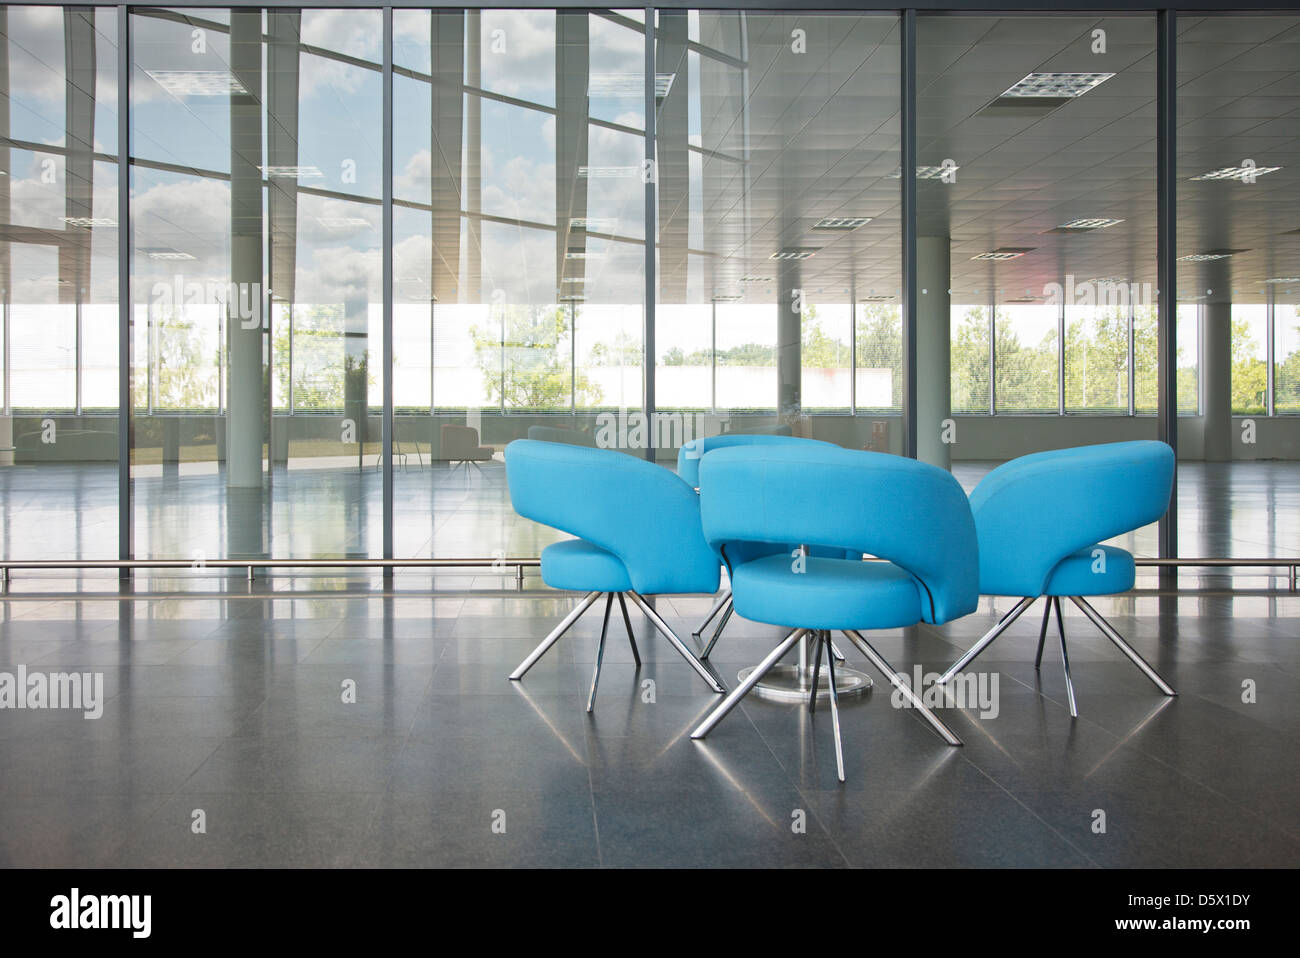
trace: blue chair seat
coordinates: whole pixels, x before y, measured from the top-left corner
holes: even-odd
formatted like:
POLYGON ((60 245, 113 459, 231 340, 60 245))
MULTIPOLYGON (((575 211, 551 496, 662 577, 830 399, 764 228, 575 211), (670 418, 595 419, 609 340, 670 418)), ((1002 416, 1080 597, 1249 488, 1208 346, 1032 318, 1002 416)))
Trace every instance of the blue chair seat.
POLYGON ((806 558, 803 572, 793 571, 794 558, 787 553, 760 558, 738 566, 731 575, 736 611, 746 619, 790 628, 874 630, 912 625, 922 619, 921 597, 915 580, 908 572, 889 562, 868 562, 812 557, 806 558))
POLYGON ((1110 595, 1125 592, 1133 588, 1135 581, 1135 563, 1131 553, 1113 546, 1094 545, 1070 554, 1052 569, 1043 595, 1060 597, 1079 596, 1110 595), (1102 550, 1103 557, 1093 556, 1096 550, 1102 550), (1099 557, 1105 561, 1099 564, 1099 557))
POLYGON ((618 593, 633 590, 627 568, 617 556, 580 538, 553 543, 544 548, 541 554, 541 572, 544 583, 549 587, 566 591, 618 593))

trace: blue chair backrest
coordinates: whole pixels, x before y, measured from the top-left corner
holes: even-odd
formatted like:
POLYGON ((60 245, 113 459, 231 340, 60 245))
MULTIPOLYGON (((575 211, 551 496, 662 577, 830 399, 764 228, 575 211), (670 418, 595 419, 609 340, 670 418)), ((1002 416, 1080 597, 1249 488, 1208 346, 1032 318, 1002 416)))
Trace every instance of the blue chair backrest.
POLYGON ((1168 508, 1175 466, 1173 450, 1159 441, 1130 441, 1056 450, 1023 456, 993 469, 969 495, 979 540, 982 591, 1023 596, 1040 596, 1054 567, 1069 554, 1158 520, 1168 508))
POLYGON ((512 504, 519 515, 581 538, 617 556, 627 569, 635 591, 644 594, 716 592, 720 573, 717 557, 705 542, 701 530, 698 496, 691 487, 665 468, 618 451, 531 440, 517 440, 507 445, 504 456, 512 504))
POLYGON ((678 475, 694 488, 699 486, 699 464, 704 454, 713 450, 738 446, 764 446, 812 444, 825 447, 840 448, 833 444, 818 440, 783 435, 726 433, 718 436, 697 438, 683 444, 679 451, 677 466, 678 475))
POLYGON ((701 464, 701 513, 706 540, 728 558, 771 553, 770 544, 795 542, 817 547, 856 551, 887 559, 913 575, 928 595, 923 618, 939 624, 973 611, 978 603, 978 552, 974 524, 967 498, 952 475, 934 466, 887 454, 807 445, 724 448, 710 453, 701 464))

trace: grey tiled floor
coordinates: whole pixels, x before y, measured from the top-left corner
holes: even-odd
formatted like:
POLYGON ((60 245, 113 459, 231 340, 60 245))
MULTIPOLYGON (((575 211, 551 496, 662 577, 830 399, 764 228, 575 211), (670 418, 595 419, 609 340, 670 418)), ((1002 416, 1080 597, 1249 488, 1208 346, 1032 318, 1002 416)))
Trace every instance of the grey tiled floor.
MULTIPOLYGON (((848 783, 838 784, 826 713, 748 701, 699 744, 687 733, 717 700, 633 609, 644 666, 635 672, 621 628, 613 632, 594 716, 583 711, 600 622, 595 608, 517 685, 505 676, 573 604, 529 579, 523 592, 467 592, 490 579, 399 575, 388 593, 379 578, 206 582, 141 579, 134 598, 105 577, 43 582, 0 602, 0 670, 102 670, 109 699, 98 721, 59 711, 0 711, 0 864, 9 866, 440 865, 465 866, 1294 866, 1300 863, 1299 714, 1293 697, 1300 668, 1300 597, 1132 595, 1097 605, 1182 694, 1167 701, 1077 614, 1066 613, 1081 718, 1068 719, 1058 657, 1049 653, 1039 674, 1032 667, 1038 615, 1032 611, 977 664, 999 676, 1000 714, 984 720, 973 709, 943 711, 966 745, 949 749, 911 712, 893 708, 883 687, 843 711, 848 783), (195 809, 206 813, 206 835, 190 830, 195 809), (1242 703, 1242 682, 1257 686, 1256 703, 1242 703), (356 682, 356 704, 341 701, 346 680, 356 682), (1106 833, 1091 830, 1097 808, 1106 813, 1106 833)), ((943 667, 1011 605, 1001 598, 954 624, 878 634, 877 648, 899 669, 943 667)), ((735 618, 712 658, 725 683, 775 644, 777 630, 735 618)), ((710 605, 708 597, 659 599, 659 609, 683 636, 710 605)))

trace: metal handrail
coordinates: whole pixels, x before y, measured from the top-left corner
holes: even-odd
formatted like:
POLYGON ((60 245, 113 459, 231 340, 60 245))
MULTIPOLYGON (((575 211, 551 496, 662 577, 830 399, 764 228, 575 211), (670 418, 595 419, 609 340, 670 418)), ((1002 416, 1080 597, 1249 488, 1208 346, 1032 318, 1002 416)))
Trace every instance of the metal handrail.
MULTIPOLYGON (((491 568, 503 570, 513 568, 517 582, 523 584, 524 568, 538 568, 541 560, 536 557, 397 558, 341 558, 258 559, 216 559, 196 561, 183 559, 81 560, 18 560, 0 559, 0 581, 7 589, 13 569, 92 569, 183 568, 199 570, 207 568, 245 568, 250 581, 254 580, 257 569, 287 568, 491 568)), ((1135 558, 1135 565, 1142 567, 1275 567, 1289 569, 1289 591, 1296 592, 1300 558, 1244 558, 1199 557, 1195 558, 1135 558)))

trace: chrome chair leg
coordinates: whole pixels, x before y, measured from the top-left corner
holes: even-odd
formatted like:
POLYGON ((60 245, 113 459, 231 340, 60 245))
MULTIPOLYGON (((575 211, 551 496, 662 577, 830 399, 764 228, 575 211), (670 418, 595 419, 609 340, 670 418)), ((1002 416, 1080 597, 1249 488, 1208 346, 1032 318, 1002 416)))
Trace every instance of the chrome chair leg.
POLYGON ((1080 597, 1071 597, 1073 601, 1110 641, 1135 664, 1162 693, 1168 696, 1177 696, 1176 692, 1135 650, 1130 647, 1113 627, 1088 603, 1080 597))
POLYGON ((809 699, 809 712, 814 714, 820 676, 821 660, 823 645, 823 633, 819 631, 816 634, 816 646, 809 699))
POLYGON ((962 746, 961 740, 929 709, 903 676, 896 672, 893 668, 866 640, 861 634, 853 630, 844 630, 847 636, 868 659, 874 667, 889 679, 891 683, 909 703, 913 708, 917 709, 934 730, 951 746, 962 746))
POLYGON ((725 693, 725 689, 696 656, 681 641, 667 624, 647 602, 644 598, 634 591, 626 593, 650 620, 655 627, 670 643, 674 648, 716 693, 725 693))
POLYGON ((734 601, 729 597, 727 601, 725 610, 715 630, 700 657, 702 660, 707 659, 721 635, 734 611, 734 601))
POLYGON ((625 602, 623 593, 619 593, 618 598, 629 642, 634 659, 635 665, 639 668, 642 664, 638 648, 634 636, 625 602))
POLYGON ((1041 661, 1044 648, 1046 634, 1050 620, 1053 605, 1049 597, 1045 603, 1045 607, 1040 630, 1035 660, 1035 669, 1039 669, 1041 665, 1041 661))
POLYGON ((1061 654, 1062 659, 1069 710, 1072 718, 1077 718, 1078 715, 1073 685, 1063 624, 1063 618, 1060 610, 1059 597, 1051 597, 1049 601, 1056 611, 1061 654))
POLYGON ((519 681, 531 668, 596 600, 601 593, 597 592, 589 592, 561 622, 528 656, 509 676, 510 681, 519 681))
MULTIPOLYGON (((843 783, 845 778, 839 710, 838 695, 835 680, 835 656, 831 653, 827 658, 829 697, 834 735, 838 780, 843 783)), ((824 632, 818 646, 818 659, 820 659, 820 650, 822 644, 830 645, 829 632, 824 632)))
POLYGON ((692 633, 692 637, 698 639, 700 638, 704 630, 723 607, 727 605, 732 599, 732 593, 730 589, 725 589, 720 595, 705 618, 692 633))
POLYGON ((828 638, 829 649, 837 662, 843 662, 847 660, 836 644, 828 638))
POLYGON ((766 674, 773 667, 779 662, 800 639, 809 634, 809 629, 795 629, 758 664, 744 681, 729 693, 724 699, 690 734, 691 739, 702 739, 723 719, 766 674))
POLYGON ((589 697, 586 710, 589 714, 593 711, 595 698, 601 671, 611 608, 613 600, 613 593, 607 593, 607 598, 601 632, 596 655, 596 659, 589 697))
POLYGON ((937 681, 941 685, 946 684, 955 675, 963 669, 981 653, 1028 609, 1035 599, 1028 597, 1022 599, 991 629, 973 646, 945 671, 937 681))

